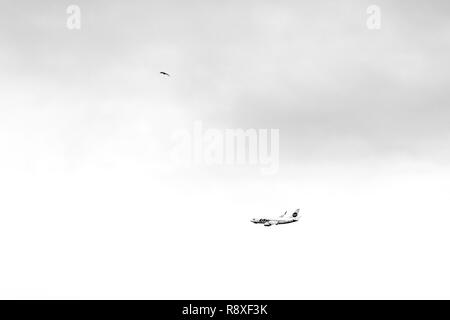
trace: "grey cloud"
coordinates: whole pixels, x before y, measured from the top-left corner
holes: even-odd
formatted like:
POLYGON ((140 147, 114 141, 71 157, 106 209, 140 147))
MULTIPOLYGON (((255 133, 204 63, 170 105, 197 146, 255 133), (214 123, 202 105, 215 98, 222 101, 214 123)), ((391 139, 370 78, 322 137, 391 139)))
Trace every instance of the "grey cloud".
MULTIPOLYGON (((63 107, 67 114, 85 114, 78 106, 87 104, 98 115, 100 105, 116 102, 108 112, 114 120, 127 109, 138 118, 146 108, 154 109, 153 118, 164 112, 168 105, 191 118, 203 120, 206 125, 221 127, 251 127, 280 128, 285 157, 297 162, 306 154, 313 158, 333 149, 330 155, 350 157, 367 152, 376 157, 398 152, 428 155, 432 158, 445 156, 448 112, 449 96, 445 86, 449 82, 450 24, 448 20, 449 4, 445 1, 376 1, 382 10, 382 30, 370 31, 365 27, 366 9, 371 1, 328 1, 310 2, 288 1, 237 1, 217 2, 187 1, 77 1, 82 9, 82 31, 70 33, 65 27, 65 8, 69 3, 49 1, 13 1, 3 5, 1 15, 1 64, 4 72, 0 80, 19 90, 25 78, 34 90, 30 95, 53 95, 53 101, 67 101, 63 107), (170 83, 161 83, 157 73, 163 69, 173 75, 170 83)), ((96 117, 100 129, 109 117, 96 117)), ((162 118, 171 125, 166 115, 162 118)))

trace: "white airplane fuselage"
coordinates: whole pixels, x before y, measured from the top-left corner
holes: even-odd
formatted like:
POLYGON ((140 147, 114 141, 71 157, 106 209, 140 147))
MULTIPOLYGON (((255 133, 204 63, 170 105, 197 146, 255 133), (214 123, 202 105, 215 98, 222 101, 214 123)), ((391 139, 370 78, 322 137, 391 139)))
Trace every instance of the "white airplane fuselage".
POLYGON ((255 218, 250 221, 256 224, 262 224, 265 226, 269 226, 283 224, 287 224, 291 223, 296 222, 300 219, 299 213, 299 209, 296 210, 296 211, 289 216, 288 217, 284 217, 286 213, 281 216, 282 217, 276 218, 271 218, 273 219, 267 218, 255 218))

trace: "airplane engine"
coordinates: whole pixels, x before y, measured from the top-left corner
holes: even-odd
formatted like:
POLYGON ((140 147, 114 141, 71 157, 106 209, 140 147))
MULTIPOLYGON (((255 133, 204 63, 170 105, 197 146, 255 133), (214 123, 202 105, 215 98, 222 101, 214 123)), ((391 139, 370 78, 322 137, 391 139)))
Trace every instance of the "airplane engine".
POLYGON ((275 221, 269 221, 265 223, 264 222, 264 226, 268 226, 275 225, 278 223, 275 221))

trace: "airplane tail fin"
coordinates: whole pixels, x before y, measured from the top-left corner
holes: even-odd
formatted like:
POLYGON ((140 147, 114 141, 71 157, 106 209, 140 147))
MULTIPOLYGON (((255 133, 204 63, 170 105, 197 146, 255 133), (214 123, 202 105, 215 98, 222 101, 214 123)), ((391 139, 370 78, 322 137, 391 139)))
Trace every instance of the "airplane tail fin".
POLYGON ((297 209, 291 214, 292 218, 297 219, 299 219, 301 217, 300 210, 301 209, 297 209))

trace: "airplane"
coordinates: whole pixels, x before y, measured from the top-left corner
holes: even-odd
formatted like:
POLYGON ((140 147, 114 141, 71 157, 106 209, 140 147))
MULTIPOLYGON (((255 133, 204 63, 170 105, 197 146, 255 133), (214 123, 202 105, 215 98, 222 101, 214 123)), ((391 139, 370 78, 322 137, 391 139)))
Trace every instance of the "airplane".
POLYGON ((297 209, 297 210, 287 217, 285 217, 287 213, 287 211, 282 215, 278 218, 272 219, 261 218, 259 219, 255 218, 250 221, 256 224, 263 224, 268 227, 269 226, 281 224, 286 224, 290 223, 297 222, 301 216, 299 213, 300 209, 297 209))

